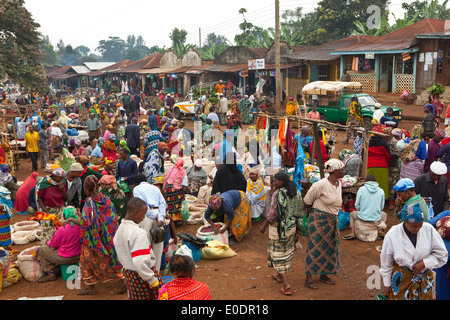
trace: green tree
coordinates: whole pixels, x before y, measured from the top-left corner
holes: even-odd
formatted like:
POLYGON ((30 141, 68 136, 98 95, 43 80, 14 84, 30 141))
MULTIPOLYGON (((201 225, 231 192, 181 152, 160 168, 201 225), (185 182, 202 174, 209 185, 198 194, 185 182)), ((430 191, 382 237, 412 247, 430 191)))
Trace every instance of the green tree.
POLYGON ((15 82, 23 85, 25 89, 40 92, 46 91, 46 78, 42 63, 42 54, 40 49, 41 41, 41 34, 37 31, 40 25, 34 21, 29 11, 25 8, 23 0, 1 0, 0 5, 0 75, 7 76, 15 82))
POLYGON ((380 17, 384 16, 388 14, 388 8, 390 1, 380 0, 321 0, 314 12, 314 18, 313 22, 317 28, 307 35, 306 39, 306 43, 310 45, 318 45, 330 42, 350 36, 355 28, 355 22, 358 21, 364 24, 372 14, 367 13, 368 6, 375 5, 380 8, 380 17))
POLYGON ((91 51, 90 48, 87 47, 83 45, 79 45, 81 46, 78 46, 74 49, 76 53, 77 52, 80 56, 87 56, 89 55, 91 51))
POLYGON ((447 8, 448 0, 443 1, 442 4, 439 4, 438 0, 431 0, 430 2, 426 1, 416 0, 412 2, 406 2, 402 3, 402 7, 406 12, 408 19, 412 19, 418 12, 417 20, 421 20, 427 18, 433 18, 443 20, 450 19, 450 8, 447 8))
POLYGON ((174 47, 180 45, 185 45, 187 35, 187 31, 183 29, 174 28, 169 35, 170 40, 171 38, 172 43, 172 47, 174 47))
POLYGON ((95 49, 100 52, 102 56, 103 61, 113 62, 117 62, 122 61, 126 54, 126 44, 124 40, 118 37, 114 36, 110 36, 107 40, 103 40, 99 41, 99 46, 95 49))
POLYGON ((218 57, 225 49, 229 47, 229 43, 225 36, 217 35, 214 33, 209 33, 206 37, 206 39, 203 44, 202 49, 202 58, 208 60, 212 60, 218 57))

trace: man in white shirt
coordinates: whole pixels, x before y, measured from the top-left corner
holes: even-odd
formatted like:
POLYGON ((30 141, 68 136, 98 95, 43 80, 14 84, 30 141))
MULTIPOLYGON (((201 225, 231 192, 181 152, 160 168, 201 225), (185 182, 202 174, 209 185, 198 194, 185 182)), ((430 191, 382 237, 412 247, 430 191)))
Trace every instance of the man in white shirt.
POLYGON ((223 94, 220 94, 219 97, 219 107, 218 114, 220 122, 220 125, 226 125, 227 121, 228 103, 228 101, 226 97, 225 98, 223 94))
POLYGON ((150 233, 150 230, 155 227, 163 224, 166 213, 167 204, 159 188, 147 182, 145 175, 139 174, 134 178, 135 187, 133 191, 133 196, 141 199, 146 202, 148 209, 144 219, 139 225, 139 227, 145 230, 147 234, 156 258, 156 262, 155 267, 158 272, 160 269, 164 244, 163 242, 157 243, 154 242, 150 233))
POLYGON ((380 103, 376 103, 374 107, 375 107, 375 110, 373 114, 373 119, 376 119, 380 124, 380 119, 384 116, 384 112, 380 110, 381 106, 381 104, 380 103))

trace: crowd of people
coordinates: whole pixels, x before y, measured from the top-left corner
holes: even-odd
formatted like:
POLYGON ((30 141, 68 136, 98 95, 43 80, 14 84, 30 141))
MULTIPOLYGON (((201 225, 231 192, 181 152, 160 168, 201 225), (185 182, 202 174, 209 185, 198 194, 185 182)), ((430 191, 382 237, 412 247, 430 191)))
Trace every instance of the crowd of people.
MULTIPOLYGON (((312 276, 318 276, 321 282, 332 285, 336 282, 328 276, 338 274, 340 263, 340 240, 374 241, 384 239, 380 262, 385 295, 394 299, 435 298, 435 286, 440 299, 450 292, 446 272, 433 274, 433 270, 448 268, 448 227, 440 221, 449 215, 448 178, 450 174, 449 130, 434 129, 418 124, 410 132, 398 128, 398 121, 393 120, 391 112, 374 117, 371 129, 374 133, 366 145, 360 105, 354 96, 349 111, 349 127, 344 144, 354 140, 353 149, 342 150, 337 158, 332 158, 333 140, 323 127, 319 141, 320 149, 315 148, 310 126, 306 125, 296 135, 289 118, 277 119, 273 93, 260 96, 250 92, 244 96, 227 94, 225 84, 217 89, 218 104, 207 104, 208 93, 198 101, 193 119, 196 123, 193 131, 186 128, 185 122, 172 117, 173 95, 162 95, 163 104, 160 109, 144 104, 141 95, 112 95, 88 100, 81 107, 55 106, 41 111, 37 122, 23 117, 15 123, 19 139, 25 142, 33 173, 20 185, 14 175, 14 161, 7 155, 7 140, 0 150, 0 233, 0 246, 11 250, 10 219, 14 210, 39 222, 43 230, 41 244, 35 255, 46 275, 38 282, 57 280, 58 266, 79 263, 84 286, 79 295, 95 295, 98 282, 121 280, 117 293, 128 293, 129 299, 211 299, 208 286, 194 279, 195 265, 191 256, 174 254, 170 260, 165 258, 170 239, 177 244, 177 229, 183 224, 182 207, 188 194, 207 204, 203 217, 215 233, 229 232, 230 245, 244 240, 252 225, 265 217, 259 232, 268 233, 267 264, 277 272, 271 278, 281 284, 280 293, 292 296, 291 284, 287 276, 294 258, 299 229, 306 224, 308 242, 305 259, 305 286, 311 290, 319 289, 312 276), (339 214, 349 200, 343 199, 342 178, 346 175, 361 177, 364 145, 368 146, 367 177, 356 195, 350 214, 350 233, 342 238, 339 234, 339 214), (318 158, 320 153, 327 175, 302 192, 301 181, 304 163, 318 158), (74 117, 85 127, 88 138, 85 142, 69 134, 74 117), (400 223, 388 231, 386 210, 393 210, 400 223), (270 137, 270 129, 279 129, 276 146, 270 146, 264 138, 270 137), (265 182, 267 167, 278 168, 271 186, 265 182), (167 267, 177 279, 165 284, 160 275, 167 267), (238 135, 247 124, 248 141, 242 145, 238 135), (44 178, 38 174, 40 157, 40 169, 49 172, 44 178), (272 188, 270 200, 266 192, 272 188), (213 164, 205 165, 205 158, 213 164), (220 229, 216 222, 224 222, 220 229)), ((315 103, 308 113, 301 96, 288 99, 286 114, 302 116, 307 119, 320 120, 315 103)))

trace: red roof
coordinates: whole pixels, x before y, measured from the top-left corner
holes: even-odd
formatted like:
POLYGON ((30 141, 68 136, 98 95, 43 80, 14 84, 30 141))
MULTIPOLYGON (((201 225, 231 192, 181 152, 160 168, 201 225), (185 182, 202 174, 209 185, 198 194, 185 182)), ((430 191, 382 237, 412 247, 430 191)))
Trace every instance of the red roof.
POLYGON ((137 61, 132 63, 125 67, 120 69, 121 70, 117 70, 118 73, 136 73, 138 70, 143 69, 148 69, 157 68, 159 67, 162 54, 158 53, 154 53, 147 56, 137 61))
POLYGON ((334 51, 344 52, 355 51, 362 51, 366 52, 386 50, 401 50, 410 48, 418 44, 417 36, 420 34, 443 31, 445 22, 441 20, 428 18, 421 20, 416 23, 382 36, 376 37, 368 43, 362 44, 355 44, 334 51))

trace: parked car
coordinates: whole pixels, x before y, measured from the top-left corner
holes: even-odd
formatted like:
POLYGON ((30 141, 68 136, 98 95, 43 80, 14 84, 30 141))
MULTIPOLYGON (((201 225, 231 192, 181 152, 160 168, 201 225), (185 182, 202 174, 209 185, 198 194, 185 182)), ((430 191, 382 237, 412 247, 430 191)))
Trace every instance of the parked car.
MULTIPOLYGON (((348 118, 348 109, 351 103, 351 98, 356 95, 362 108, 364 123, 364 127, 369 128, 372 120, 375 109, 375 104, 379 102, 371 95, 362 92, 362 85, 358 82, 321 81, 316 81, 305 85, 302 92, 306 105, 310 109, 314 102, 318 103, 317 110, 320 114, 322 120, 330 122, 345 124, 348 118)), ((402 109, 397 107, 392 107, 395 116, 400 122, 402 117, 402 109)), ((380 110, 386 113, 389 106, 382 106, 380 110)))

